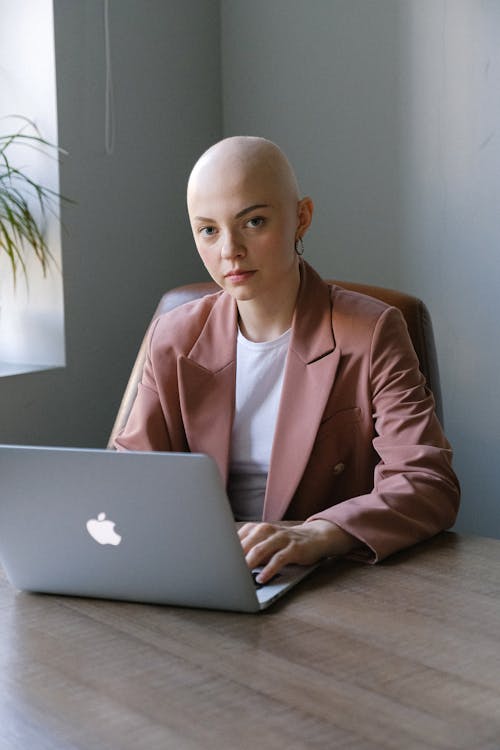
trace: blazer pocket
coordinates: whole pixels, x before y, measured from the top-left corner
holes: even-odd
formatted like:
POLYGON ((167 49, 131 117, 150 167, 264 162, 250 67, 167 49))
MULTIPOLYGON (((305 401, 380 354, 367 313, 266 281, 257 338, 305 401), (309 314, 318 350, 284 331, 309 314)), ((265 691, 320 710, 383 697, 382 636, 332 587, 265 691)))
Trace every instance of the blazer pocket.
POLYGON ((362 412, 360 407, 352 407, 347 409, 343 409, 328 416, 323 419, 319 426, 315 442, 316 445, 334 434, 341 440, 342 433, 348 430, 349 426, 359 423, 361 420, 362 412))
POLYGON ((357 486, 357 478, 359 474, 360 445, 363 426, 362 421, 363 413, 360 407, 351 407, 331 414, 321 422, 300 488, 301 496, 304 491, 309 498, 314 498, 315 512, 328 507, 359 493, 353 491, 357 486))

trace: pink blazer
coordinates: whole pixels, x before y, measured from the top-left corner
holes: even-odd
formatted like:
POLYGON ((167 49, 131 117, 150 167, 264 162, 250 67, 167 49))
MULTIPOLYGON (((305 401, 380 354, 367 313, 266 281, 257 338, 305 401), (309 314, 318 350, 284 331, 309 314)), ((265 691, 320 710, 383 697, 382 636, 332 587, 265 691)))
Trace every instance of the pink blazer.
MULTIPOLYGON (((459 505, 459 486, 451 465, 452 452, 434 412, 434 400, 425 385, 401 312, 369 297, 328 285, 304 262, 276 427, 262 520, 325 518, 332 521, 367 545, 365 559, 373 562, 453 525, 459 505)), ((157 319, 150 328, 148 354, 137 396, 126 426, 115 441, 118 449, 203 452, 215 458, 225 482, 227 478, 235 393, 237 310, 233 297, 220 292, 180 306, 157 319)))

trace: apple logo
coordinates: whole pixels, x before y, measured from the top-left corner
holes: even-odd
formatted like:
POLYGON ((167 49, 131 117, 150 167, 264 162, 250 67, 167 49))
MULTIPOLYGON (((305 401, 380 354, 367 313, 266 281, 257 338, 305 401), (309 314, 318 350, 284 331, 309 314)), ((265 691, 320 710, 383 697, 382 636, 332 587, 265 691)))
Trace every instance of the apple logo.
POLYGON ((102 512, 98 514, 97 519, 92 519, 88 520, 86 526, 88 532, 93 539, 102 545, 116 545, 120 544, 122 537, 114 530, 115 524, 113 521, 106 519, 106 514, 102 512))

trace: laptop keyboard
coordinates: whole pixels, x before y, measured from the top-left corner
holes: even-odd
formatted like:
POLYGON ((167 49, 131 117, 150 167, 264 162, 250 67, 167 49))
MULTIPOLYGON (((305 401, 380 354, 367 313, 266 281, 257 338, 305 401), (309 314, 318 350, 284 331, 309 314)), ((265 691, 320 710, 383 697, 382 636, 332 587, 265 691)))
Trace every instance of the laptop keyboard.
POLYGON ((255 569, 251 571, 251 572, 255 587, 258 589, 263 588, 263 587, 275 582, 281 575, 280 573, 276 573, 270 580, 265 583, 261 583, 256 580, 256 576, 257 577, 261 571, 261 569, 255 569))

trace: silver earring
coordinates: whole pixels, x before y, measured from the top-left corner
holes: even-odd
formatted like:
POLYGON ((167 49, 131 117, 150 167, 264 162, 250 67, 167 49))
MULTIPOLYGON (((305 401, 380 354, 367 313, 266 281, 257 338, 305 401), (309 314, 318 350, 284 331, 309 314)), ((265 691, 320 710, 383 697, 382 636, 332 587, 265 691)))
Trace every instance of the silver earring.
POLYGON ((302 236, 301 236, 296 239, 295 244, 295 251, 297 255, 302 256, 304 253, 304 245, 302 236), (298 247, 298 243, 300 243, 300 250, 298 247))

